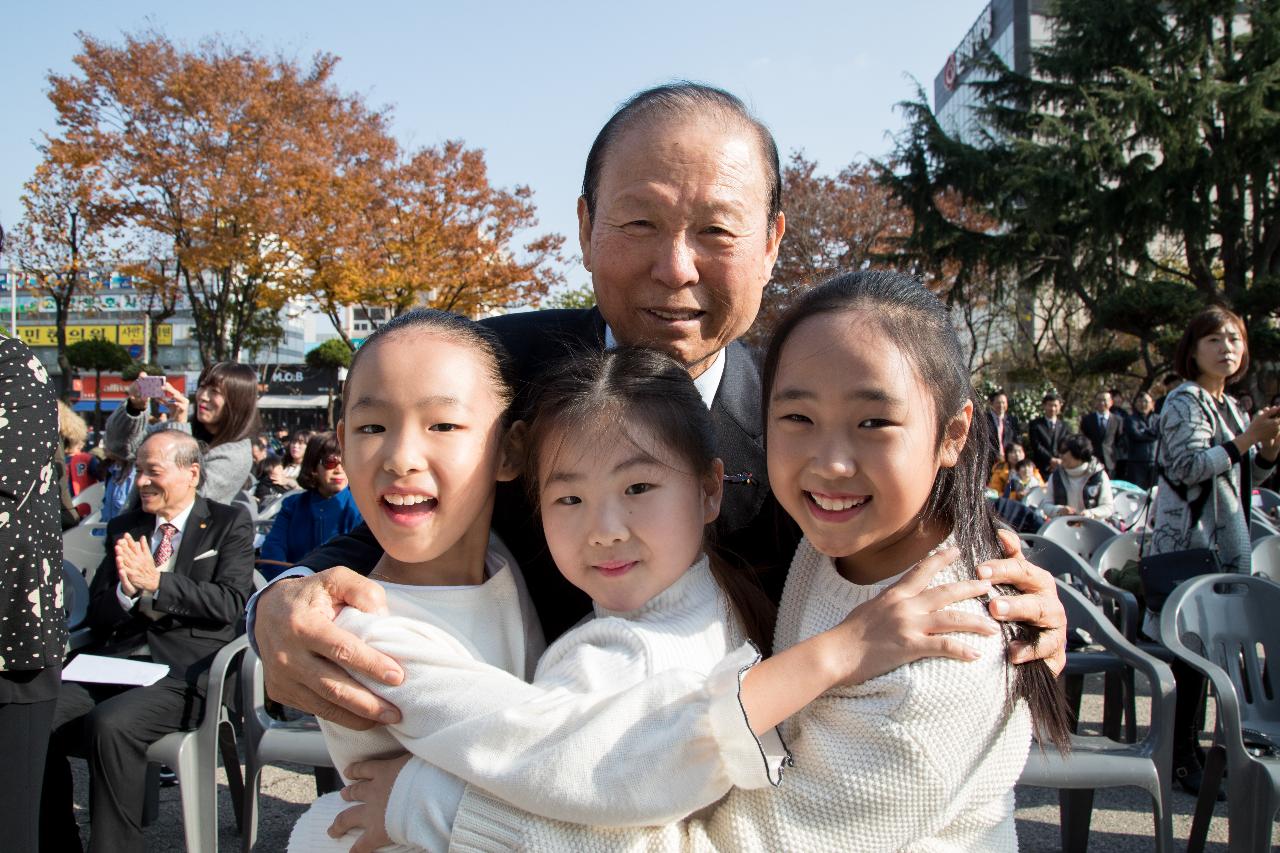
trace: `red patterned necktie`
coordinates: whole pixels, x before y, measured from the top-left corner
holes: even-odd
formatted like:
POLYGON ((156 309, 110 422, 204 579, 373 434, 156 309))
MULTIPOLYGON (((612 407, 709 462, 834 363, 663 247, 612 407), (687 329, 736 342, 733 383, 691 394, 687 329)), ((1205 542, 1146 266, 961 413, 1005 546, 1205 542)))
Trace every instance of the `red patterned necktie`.
POLYGON ((169 560, 173 553, 173 538, 177 531, 177 527, 169 523, 162 523, 160 527, 161 538, 154 552, 154 559, 157 567, 163 567, 169 560))

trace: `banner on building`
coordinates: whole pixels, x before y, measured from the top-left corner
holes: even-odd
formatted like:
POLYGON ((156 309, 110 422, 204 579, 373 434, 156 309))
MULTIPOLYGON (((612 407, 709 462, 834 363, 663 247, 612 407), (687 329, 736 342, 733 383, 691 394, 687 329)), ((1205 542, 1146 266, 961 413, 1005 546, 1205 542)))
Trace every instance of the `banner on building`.
MULTIPOLYGON (((126 398, 131 381, 126 381, 118 374, 103 373, 101 377, 102 400, 117 400, 126 398)), ((74 381, 74 386, 78 386, 80 393, 80 402, 97 400, 98 388, 96 377, 90 374, 82 374, 80 378, 74 381)), ((186 378, 183 374, 177 373, 166 377, 167 382, 185 396, 186 392, 186 378)))
MULTIPOLYGON (((68 345, 82 340, 95 339, 107 340, 125 346, 140 345, 144 344, 144 324, 95 325, 75 324, 66 326, 66 338, 68 345)), ((27 345, 33 347, 53 347, 57 345, 56 327, 51 325, 40 326, 18 326, 18 334, 27 345)), ((171 324, 161 324, 151 327, 155 343, 160 346, 171 346, 173 342, 173 329, 171 324)))

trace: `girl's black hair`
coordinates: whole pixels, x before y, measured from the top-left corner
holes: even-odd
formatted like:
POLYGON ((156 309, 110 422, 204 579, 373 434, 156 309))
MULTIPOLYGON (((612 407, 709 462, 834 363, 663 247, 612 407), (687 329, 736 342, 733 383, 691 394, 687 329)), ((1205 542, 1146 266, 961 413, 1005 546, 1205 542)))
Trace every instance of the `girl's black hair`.
MULTIPOLYGON (((919 514, 919 522, 950 530, 961 553, 979 562, 1003 555, 997 536, 997 520, 984 495, 995 453, 989 426, 967 372, 961 347, 944 304, 914 277, 893 271, 860 271, 837 276, 804 293, 781 318, 771 338, 763 366, 763 412, 767 412, 782 349, 796 328, 810 317, 861 310, 869 320, 876 323, 912 363, 918 379, 930 389, 936 412, 936 443, 941 444, 949 423, 968 401, 974 406, 968 434, 955 467, 939 469, 928 497, 919 514)), ((1039 730, 1061 750, 1067 747, 1070 727, 1065 701, 1052 671, 1042 659, 1014 667, 1013 697, 1026 700, 1039 730)), ((1037 625, 1002 623, 1006 644, 1015 639, 1035 644, 1041 632, 1037 625)))
POLYGON ((250 438, 260 431, 260 421, 257 407, 258 393, 258 373, 252 366, 233 362, 216 362, 203 369, 198 379, 197 387, 212 386, 224 396, 224 405, 220 420, 216 425, 216 433, 193 416, 189 417, 192 433, 197 439, 206 443, 209 448, 250 438))
POLYGON ((306 447, 316 432, 310 429, 300 428, 292 431, 282 449, 286 466, 293 465, 301 466, 306 452, 306 447), (302 442, 304 446, 302 455, 297 458, 293 457, 292 446, 298 442, 302 442))
MULTIPOLYGON (((543 376, 530 416, 525 441, 525 479, 534 507, 539 506, 539 458, 554 441, 557 450, 569 442, 568 435, 608 428, 624 436, 637 427, 660 439, 673 456, 687 464, 694 477, 702 478, 711 474, 717 454, 715 430, 711 415, 684 366, 665 354, 645 348, 622 347, 602 352, 576 354, 555 363, 543 376)), ((770 648, 776 609, 752 576, 732 568, 707 547, 712 574, 728 598, 746 635, 762 649, 770 648)))
POLYGON ((513 362, 507 350, 497 335, 489 328, 464 316, 436 309, 418 308, 401 314, 379 326, 354 353, 346 381, 348 389, 365 354, 383 340, 398 333, 412 330, 431 331, 474 348, 483 356, 491 389, 502 406, 504 424, 510 424, 511 404, 514 398, 515 375, 513 362))

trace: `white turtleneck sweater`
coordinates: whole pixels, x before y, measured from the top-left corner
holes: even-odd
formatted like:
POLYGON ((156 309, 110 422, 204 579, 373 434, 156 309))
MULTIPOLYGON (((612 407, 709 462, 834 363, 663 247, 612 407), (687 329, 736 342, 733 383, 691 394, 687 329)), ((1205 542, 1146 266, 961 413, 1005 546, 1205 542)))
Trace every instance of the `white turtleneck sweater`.
MULTIPOLYGON (((1032 732, 1026 706, 1010 702, 1010 678, 1002 637, 955 636, 981 650, 982 658, 973 663, 942 659, 924 659, 857 686, 832 689, 781 727, 795 762, 778 789, 734 790, 718 804, 690 820, 660 828, 605 829, 549 820, 519 809, 470 786, 455 817, 452 850, 535 850, 558 851, 673 850, 1014 851, 1017 845, 1013 816, 1013 788, 1025 762, 1032 732)), ((893 579, 862 587, 840 577, 834 563, 803 540, 791 565, 774 640, 779 651, 837 625, 852 609, 878 594, 893 579)), ((665 797, 670 778, 651 771, 648 758, 631 761, 631 797, 665 797)), ((970 577, 971 563, 963 560, 937 574, 934 585, 970 577)), ((664 743, 651 744, 656 755, 681 749, 684 730, 666 730, 664 743)), ((639 720, 616 719, 613 726, 625 746, 627 733, 639 720)), ((982 602, 970 599, 955 608, 985 614, 982 602)), ((691 752, 688 762, 696 766, 700 756, 691 752)))

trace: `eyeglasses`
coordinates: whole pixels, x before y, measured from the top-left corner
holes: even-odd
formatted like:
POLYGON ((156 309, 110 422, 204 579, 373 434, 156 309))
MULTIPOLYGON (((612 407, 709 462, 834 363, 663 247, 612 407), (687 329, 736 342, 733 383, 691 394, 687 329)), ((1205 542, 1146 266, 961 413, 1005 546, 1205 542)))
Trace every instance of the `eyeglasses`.
POLYGON ((324 458, 321 463, 324 469, 329 470, 334 470, 342 465, 342 457, 335 455, 331 455, 324 458))

